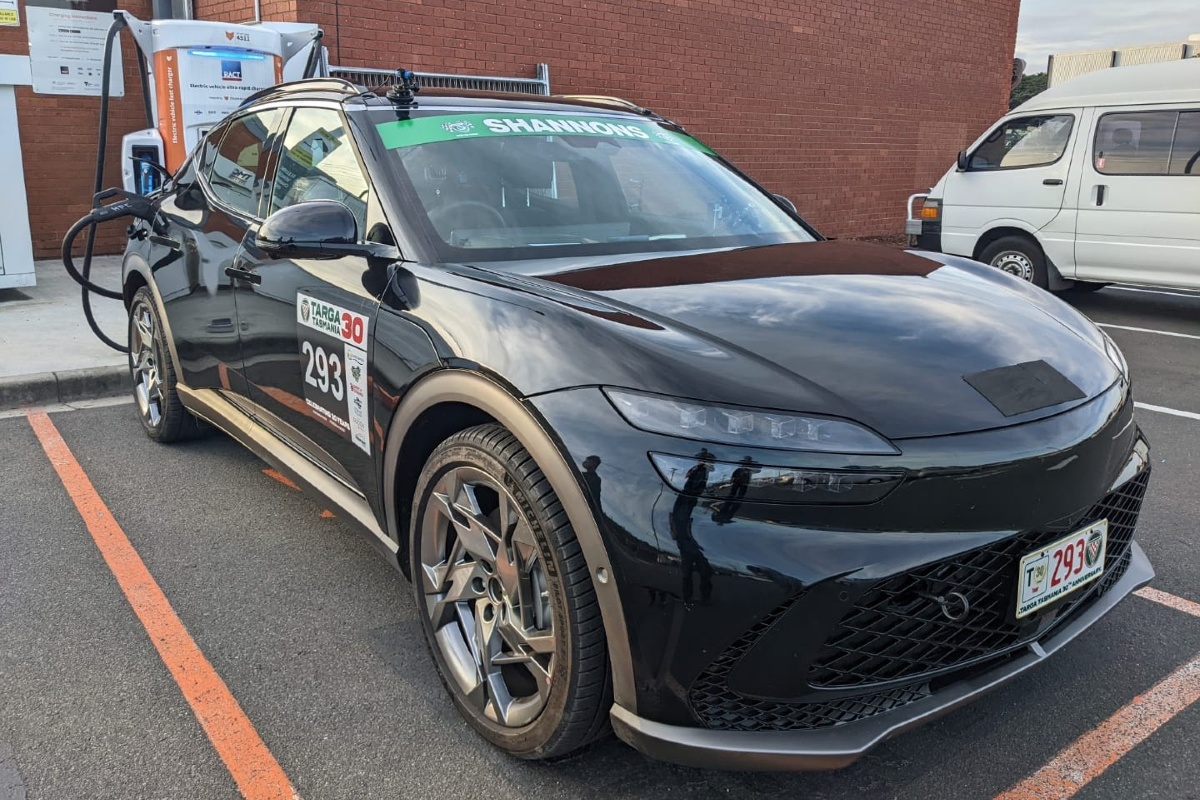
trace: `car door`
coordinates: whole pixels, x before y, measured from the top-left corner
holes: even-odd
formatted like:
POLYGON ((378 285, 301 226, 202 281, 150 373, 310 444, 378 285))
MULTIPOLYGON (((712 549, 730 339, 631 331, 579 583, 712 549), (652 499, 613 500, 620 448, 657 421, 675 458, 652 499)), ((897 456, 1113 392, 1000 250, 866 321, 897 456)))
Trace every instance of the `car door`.
POLYGON ((194 388, 212 388, 242 395, 246 392, 233 286, 226 270, 232 265, 241 240, 254 221, 267 172, 266 154, 283 115, 277 110, 264 110, 235 117, 212 131, 177 178, 162 201, 161 209, 170 226, 161 236, 151 237, 151 266, 177 349, 181 381, 194 388))
POLYGON ((1077 277, 1093 281, 1120 281, 1152 285, 1200 288, 1200 108, 1105 109, 1098 117, 1079 190, 1076 247, 1077 277))
MULTIPOLYGON (((373 479, 373 444, 367 388, 369 336, 378 307, 378 277, 365 256, 351 255, 326 260, 273 258, 255 245, 256 226, 248 230, 235 267, 244 275, 238 282, 237 294, 245 367, 257 416, 264 425, 356 490, 364 493, 373 479)), ((266 215, 293 204, 315 199, 335 200, 347 206, 356 218, 360 239, 367 228, 370 190, 339 109, 306 106, 293 109, 275 159, 273 182, 263 201, 266 215)))
POLYGON ((1053 221, 1062 208, 1071 160, 1070 155, 1077 114, 1065 112, 1046 112, 1005 119, 974 145, 968 153, 966 170, 950 174, 945 186, 942 209, 942 244, 945 252, 972 256, 980 236, 996 226, 1019 222, 1027 230, 1038 231, 1053 221))

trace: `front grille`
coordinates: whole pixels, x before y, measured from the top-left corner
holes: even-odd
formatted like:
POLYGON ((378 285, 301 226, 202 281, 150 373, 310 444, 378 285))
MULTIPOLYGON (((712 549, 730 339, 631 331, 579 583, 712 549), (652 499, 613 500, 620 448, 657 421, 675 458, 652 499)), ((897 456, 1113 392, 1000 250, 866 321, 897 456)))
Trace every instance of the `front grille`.
MULTIPOLYGON (((1048 629, 1036 621, 1012 619, 1017 564, 1022 555, 1063 537, 1063 529, 1018 535, 883 581, 870 588, 845 617, 813 662, 808 681, 814 687, 839 688, 911 678, 973 662, 1045 634, 1048 629), (966 596, 971 610, 963 621, 950 621, 942 613, 941 606, 927 595, 939 595, 952 589, 966 596)), ((1148 469, 1105 497, 1084 515, 1075 528, 1106 517, 1109 521, 1106 574, 1049 612, 1057 614, 1054 625, 1066 619, 1075 609, 1103 594, 1117 582, 1128 567, 1133 533, 1149 477, 1148 469)))
POLYGON ((708 728, 720 730, 761 731, 809 730, 843 724, 886 712, 928 696, 928 686, 923 683, 891 689, 883 692, 819 703, 788 703, 747 698, 729 689, 726 679, 730 671, 757 640, 801 598, 802 594, 789 599, 765 617, 719 656, 693 684, 689 697, 694 712, 708 728))
MULTIPOLYGON (((1148 469, 1104 498, 1085 515, 1075 527, 1103 518, 1109 518, 1108 565, 1102 577, 1063 604, 1050 627, 1025 627, 1009 622, 1016 564, 1022 554, 1064 536, 1066 529, 1017 536, 882 582, 867 591, 825 645, 810 675, 809 683, 818 687, 844 687, 907 678, 914 679, 900 686, 822 702, 792 703, 753 699, 730 690, 726 677, 755 643, 805 595, 796 595, 771 612, 731 645, 696 679, 689 692, 689 701, 700 722, 710 729, 756 731, 811 730, 845 724, 887 712, 929 696, 931 689, 923 674, 983 660, 1010 650, 1064 622, 1118 582, 1129 565, 1133 533, 1149 478, 1148 469), (969 587, 972 611, 962 625, 946 622, 936 604, 925 604, 923 617, 916 606, 905 607, 902 612, 888 605, 906 589, 934 575, 973 579, 969 587), (980 609, 990 612, 981 620, 980 609)), ((968 586, 959 579, 954 586, 968 586)))

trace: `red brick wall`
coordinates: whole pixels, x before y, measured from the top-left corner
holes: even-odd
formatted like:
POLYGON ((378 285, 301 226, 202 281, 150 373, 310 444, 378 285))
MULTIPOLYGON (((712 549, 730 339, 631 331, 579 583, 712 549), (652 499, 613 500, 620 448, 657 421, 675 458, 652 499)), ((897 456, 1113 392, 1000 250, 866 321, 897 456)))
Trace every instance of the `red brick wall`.
POLYGON ((902 233, 906 196, 929 187, 951 164, 956 153, 1007 109, 1019 0, 744 0, 734 3, 709 0, 345 0, 296 0, 299 17, 322 24, 332 64, 532 76, 535 63, 548 62, 555 93, 613 93, 650 107, 679 122, 771 190, 788 195, 823 234, 844 237, 902 233))
MULTIPOLYGON (((35 257, 57 257, 66 228, 90 211, 98 140, 99 98, 36 94, 28 86, 16 88, 18 123, 35 257)), ((119 158, 122 135, 146 127, 137 62, 131 36, 122 33, 122 64, 124 72, 125 97, 111 99, 104 186, 120 186, 119 158)), ((24 3, 21 3, 21 27, 0 27, 0 53, 28 55, 28 37, 24 3)), ((119 252, 124 246, 124 224, 101 227, 96 252, 119 252)), ((124 0, 120 6, 138 16, 150 16, 150 0, 124 0)))
MULTIPOLYGON (((454 72, 532 76, 536 62, 549 63, 555 93, 612 93, 649 106, 683 124, 770 189, 788 195, 823 234, 845 237, 901 233, 904 198, 931 185, 950 165, 956 152, 1006 109, 1019 0, 753 0, 739 3, 687 0, 262 0, 263 17, 321 23, 333 64, 454 72)), ((35 247, 39 257, 55 253, 64 229, 86 210, 94 158, 97 99, 35 96, 26 88, 17 91, 35 247)), ((121 134, 142 126, 134 57, 126 47, 126 99, 113 103, 108 184, 118 183, 116 156, 121 134)), ((194 0, 196 17, 241 22, 253 19, 253 0, 194 0)), ((26 52, 26 31, 0 27, 0 52, 26 52)), ((103 241, 110 251, 120 246, 120 230, 112 230, 103 241)), ((135 0, 125 5, 139 15, 147 13, 148 0, 135 0)))

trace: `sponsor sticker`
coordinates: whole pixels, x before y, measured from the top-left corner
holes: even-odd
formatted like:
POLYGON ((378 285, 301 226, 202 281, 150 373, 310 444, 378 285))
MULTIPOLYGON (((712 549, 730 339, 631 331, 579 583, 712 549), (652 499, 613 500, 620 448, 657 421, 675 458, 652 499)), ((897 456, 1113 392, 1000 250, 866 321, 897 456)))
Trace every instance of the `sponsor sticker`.
POLYGON ((707 153, 713 152, 697 140, 649 121, 584 115, 536 114, 502 113, 477 113, 427 116, 379 123, 375 126, 386 148, 395 149, 458 139, 503 136, 537 136, 560 135, 598 137, 616 140, 651 141, 687 147, 707 153))
POLYGON ((369 320, 366 316, 299 292, 296 300, 305 400, 314 415, 365 452, 370 454, 369 423, 369 405, 367 395, 367 357, 366 348, 369 320))

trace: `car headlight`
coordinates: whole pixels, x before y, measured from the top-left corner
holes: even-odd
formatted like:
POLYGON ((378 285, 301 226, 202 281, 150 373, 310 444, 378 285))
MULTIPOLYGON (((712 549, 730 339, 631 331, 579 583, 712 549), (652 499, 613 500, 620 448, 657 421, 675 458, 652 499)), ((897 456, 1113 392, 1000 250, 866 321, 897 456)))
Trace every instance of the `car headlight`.
POLYGON ((905 473, 896 471, 813 470, 760 465, 748 457, 737 463, 717 461, 705 449, 691 458, 651 452, 650 459, 663 480, 679 494, 723 500, 733 499, 756 503, 840 505, 857 505, 874 503, 884 498, 902 482, 905 473))
POLYGON ((1109 335, 1101 329, 1100 332, 1103 338, 1105 349, 1107 354, 1110 359, 1118 369, 1123 377, 1128 378, 1128 368, 1126 360, 1119 348, 1109 335))
POLYGON ((852 454, 895 454, 900 451, 881 436, 861 425, 842 419, 696 402, 622 390, 605 388, 604 392, 621 416, 633 426, 646 431, 700 441, 779 449, 852 454))

